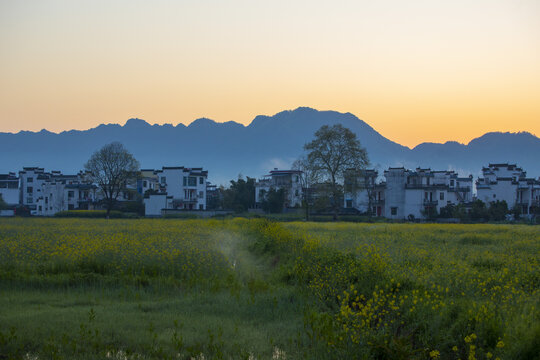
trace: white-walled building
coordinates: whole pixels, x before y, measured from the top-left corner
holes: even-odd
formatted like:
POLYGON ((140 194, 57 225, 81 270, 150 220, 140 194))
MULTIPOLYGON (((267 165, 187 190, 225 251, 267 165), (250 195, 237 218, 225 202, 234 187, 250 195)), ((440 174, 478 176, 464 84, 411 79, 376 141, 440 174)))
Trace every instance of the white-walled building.
POLYGON ((151 194, 144 198, 145 210, 145 214, 153 216, 161 215, 161 209, 168 209, 197 210, 206 210, 206 188, 208 172, 200 168, 188 168, 180 166, 178 167, 162 167, 162 169, 154 171, 155 178, 150 175, 150 170, 144 170, 148 173, 143 178, 143 182, 146 178, 147 184, 142 184, 141 189, 150 189, 155 190, 157 185, 157 194, 151 194), (158 181, 156 186, 154 181, 158 181))
POLYGON ((464 203, 466 204, 472 202, 472 174, 468 177, 460 177, 453 171, 434 171, 430 169, 421 169, 411 170, 401 167, 397 168, 390 168, 384 172, 385 182, 376 182, 378 174, 376 170, 364 170, 354 174, 350 173, 345 178, 345 208, 353 208, 365 214, 370 209, 371 214, 397 220, 425 218, 430 209, 440 213, 441 209, 450 204, 455 205, 464 203))
POLYGON ((148 191, 155 192, 159 192, 160 188, 159 182, 159 178, 154 169, 140 169, 140 176, 137 182, 137 190, 139 194, 144 195, 148 191))
POLYGON ((97 186, 89 183, 85 172, 81 172, 77 175, 65 175, 56 170, 49 173, 44 173, 44 177, 48 178, 41 183, 40 195, 36 201, 35 215, 46 216, 52 216, 58 212, 72 210, 85 210, 92 209, 94 205, 100 198, 97 186))
POLYGON ((371 169, 367 169, 356 172, 351 170, 346 172, 344 182, 344 206, 348 209, 355 209, 362 213, 370 213, 376 216, 382 216, 384 212, 385 187, 385 183, 377 183, 378 171, 371 169))
POLYGON ((433 171, 430 169, 424 169, 418 168, 414 171, 401 168, 389 168, 385 173, 386 180, 385 195, 385 209, 384 214, 387 218, 396 219, 424 218, 426 213, 431 209, 436 210, 438 214, 442 208, 450 204, 455 205, 472 201, 472 174, 468 177, 460 177, 453 171, 433 171))
POLYGON ((488 206, 493 202, 500 201, 505 201, 510 209, 516 206, 520 208, 523 214, 529 214, 533 206, 540 207, 540 179, 526 178, 526 172, 515 164, 501 163, 497 164, 490 164, 482 169, 483 177, 477 179, 476 183, 477 193, 477 198, 482 201, 488 206))
POLYGON ((35 167, 23 167, 23 171, 19 171, 20 187, 20 196, 19 201, 20 205, 26 206, 32 214, 36 214, 37 205, 37 201, 41 195, 41 189, 43 184, 50 178, 50 174, 46 173, 43 168, 35 167))
POLYGON ((283 189, 286 194, 285 207, 296 207, 302 205, 302 183, 301 181, 302 171, 296 170, 279 170, 276 168, 255 183, 255 200, 256 204, 261 204, 270 189, 278 190, 283 189))
POLYGON ((0 174, 0 198, 8 205, 13 206, 18 205, 20 200, 19 187, 19 179, 15 173, 11 172, 7 174, 0 174))

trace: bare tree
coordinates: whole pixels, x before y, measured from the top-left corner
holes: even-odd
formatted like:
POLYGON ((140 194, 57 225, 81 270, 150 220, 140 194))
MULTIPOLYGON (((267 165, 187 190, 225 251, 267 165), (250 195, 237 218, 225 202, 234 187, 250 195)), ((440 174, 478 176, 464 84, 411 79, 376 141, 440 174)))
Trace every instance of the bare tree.
POLYGON ((375 199, 376 176, 377 174, 375 170, 357 169, 347 169, 344 174, 344 191, 353 195, 353 197, 357 198, 358 193, 365 192, 366 196, 367 204, 366 203, 367 210, 366 212, 368 216, 373 216, 373 207, 375 199))
POLYGON ((304 155, 298 159, 292 164, 292 169, 297 170, 301 172, 299 176, 302 189, 302 202, 305 209, 305 217, 306 221, 309 221, 311 197, 311 193, 313 189, 313 185, 318 182, 318 173, 312 169, 309 165, 308 160, 304 155))
POLYGON ((307 151, 307 165, 311 171, 317 174, 320 180, 328 182, 331 191, 330 202, 333 209, 333 218, 337 221, 337 216, 340 205, 340 187, 339 183, 343 180, 346 169, 364 169, 369 163, 367 152, 362 146, 354 133, 340 124, 337 124, 332 126, 324 125, 315 133, 315 139, 304 145, 304 150, 307 151))
POLYGON ((120 142, 114 142, 104 146, 99 150, 95 152, 84 166, 89 173, 89 178, 100 188, 104 195, 107 213, 106 214, 108 219, 111 210, 114 206, 121 192, 125 190, 127 182, 137 177, 139 168, 139 163, 127 149, 120 142))

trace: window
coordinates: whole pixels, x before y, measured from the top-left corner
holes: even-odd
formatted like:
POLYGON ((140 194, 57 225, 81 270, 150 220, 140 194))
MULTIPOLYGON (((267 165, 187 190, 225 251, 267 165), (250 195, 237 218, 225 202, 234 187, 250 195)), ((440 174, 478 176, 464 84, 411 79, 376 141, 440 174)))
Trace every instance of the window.
POLYGON ((453 187, 454 187, 454 180, 450 180, 450 186, 453 187))
POLYGON ((444 200, 444 194, 442 191, 440 194, 440 200, 444 200))
POLYGON ((202 198, 204 197, 204 192, 203 191, 199 191, 199 198, 203 199, 202 198))
POLYGON ((74 210, 74 205, 72 204, 68 204, 68 210, 74 210))
POLYGON ((185 175, 183 178, 183 186, 187 186, 187 178, 185 175))
POLYGON ((68 198, 73 198, 74 196, 74 191, 68 191, 68 198))
POLYGON ((203 204, 199 204, 199 210, 204 210, 204 205, 203 204))
POLYGON ((204 177, 200 177, 199 180, 199 184, 203 185, 204 183, 204 177))
POLYGON ((32 197, 28 197, 27 199, 27 203, 29 204, 33 203, 33 198, 32 197))
POLYGON ((391 215, 395 215, 393 216, 397 215, 397 207, 391 207, 391 215))
POLYGON ((424 197, 426 201, 428 198, 428 192, 425 192, 425 196, 424 197))
POLYGON ((348 208, 352 208, 352 200, 346 200, 346 207, 348 208))
POLYGON ((39 206, 38 209, 41 213, 42 210, 42 206, 39 206))
POLYGON ((143 187, 147 187, 147 181, 145 181, 147 180, 143 181, 143 187))
POLYGON ((297 188, 295 191, 295 196, 299 196, 299 192, 297 188))
POLYGON ((28 194, 32 194, 33 192, 33 187, 27 187, 27 192, 28 194))
POLYGON ((27 180, 28 183, 32 183, 33 182, 33 178, 32 177, 28 177, 27 180))
POLYGON ((161 184, 165 185, 166 183, 166 177, 161 177, 161 184))
POLYGON ((45 204, 48 204, 48 199, 50 198, 46 197, 45 198, 45 204))
POLYGON ((188 186, 196 186, 197 184, 197 178, 195 177, 190 177, 192 176, 188 177, 188 186))
POLYGON ((493 198, 496 198, 496 194, 493 194, 493 198))

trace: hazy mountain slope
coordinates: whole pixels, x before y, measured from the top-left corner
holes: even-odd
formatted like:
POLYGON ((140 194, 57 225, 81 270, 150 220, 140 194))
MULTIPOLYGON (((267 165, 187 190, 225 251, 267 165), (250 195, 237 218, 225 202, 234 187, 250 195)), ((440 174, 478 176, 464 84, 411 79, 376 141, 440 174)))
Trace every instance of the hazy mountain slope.
POLYGON ((67 131, 57 134, 43 130, 39 132, 0 133, 0 172, 17 171, 24 166, 38 166, 70 172, 77 172, 96 149, 113 141, 120 141, 132 152, 144 168, 158 168, 171 165, 202 166, 209 170, 210 180, 219 183, 224 183, 240 174, 258 177, 274 167, 286 167, 301 154, 303 145, 312 139, 315 132, 322 125, 340 123, 354 131, 368 152, 372 165, 382 172, 387 166, 426 167, 441 169, 456 169, 477 174, 482 167, 490 162, 515 162, 524 167, 531 175, 540 176, 540 164, 536 159, 540 153, 540 139, 528 133, 489 133, 464 145, 454 142, 442 144, 425 143, 419 145, 412 150, 387 139, 363 121, 351 114, 331 111, 319 111, 309 108, 299 108, 292 111, 284 111, 272 116, 257 116, 248 127, 234 122, 217 123, 209 119, 199 119, 188 125, 151 125, 140 119, 131 119, 123 126, 115 124, 103 125, 84 131, 67 131))

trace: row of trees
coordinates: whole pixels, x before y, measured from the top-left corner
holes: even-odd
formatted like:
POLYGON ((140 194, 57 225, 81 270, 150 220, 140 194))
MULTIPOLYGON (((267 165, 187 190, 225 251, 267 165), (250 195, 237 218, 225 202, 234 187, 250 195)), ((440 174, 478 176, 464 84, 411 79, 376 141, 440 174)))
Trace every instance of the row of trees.
MULTIPOLYGON (((508 215, 512 216, 516 219, 522 215, 522 209, 518 206, 511 208, 509 208, 505 200, 492 202, 488 205, 482 201, 477 199, 471 203, 470 209, 461 204, 456 205, 450 204, 442 208, 438 214, 435 209, 431 209, 431 211, 426 211, 424 215, 430 220, 454 218, 464 222, 477 222, 498 221, 502 221, 506 220, 508 215)), ((533 208, 531 213, 540 215, 540 208, 533 208)))

